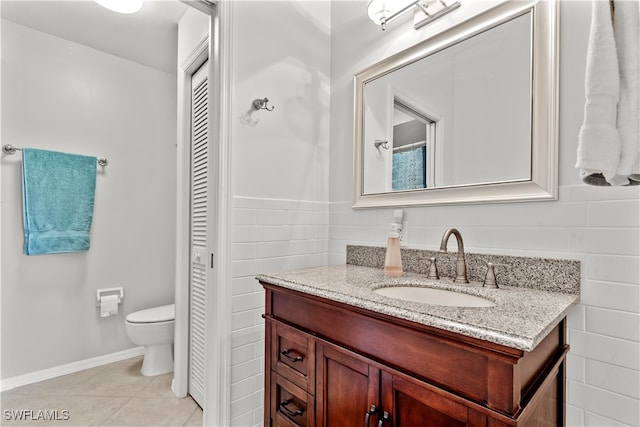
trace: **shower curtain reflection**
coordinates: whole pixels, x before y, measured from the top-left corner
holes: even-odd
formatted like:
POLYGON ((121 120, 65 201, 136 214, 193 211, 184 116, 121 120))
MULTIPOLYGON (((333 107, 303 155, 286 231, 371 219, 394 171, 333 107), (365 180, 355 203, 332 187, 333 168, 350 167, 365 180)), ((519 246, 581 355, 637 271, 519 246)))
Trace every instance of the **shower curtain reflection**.
POLYGON ((422 146, 405 151, 394 152, 392 162, 392 189, 395 191, 419 189, 427 188, 426 171, 426 145, 422 146))

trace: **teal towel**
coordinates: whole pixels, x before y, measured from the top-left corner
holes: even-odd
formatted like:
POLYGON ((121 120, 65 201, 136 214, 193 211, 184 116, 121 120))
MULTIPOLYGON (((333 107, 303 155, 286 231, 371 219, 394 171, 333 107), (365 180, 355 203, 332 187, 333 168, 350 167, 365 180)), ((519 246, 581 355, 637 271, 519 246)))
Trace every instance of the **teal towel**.
POLYGON ((93 215, 96 179, 96 158, 92 157, 44 150, 24 148, 22 152, 23 203, 23 219, 25 235, 24 254, 31 255, 87 251, 90 246, 90 238, 89 234, 93 215))

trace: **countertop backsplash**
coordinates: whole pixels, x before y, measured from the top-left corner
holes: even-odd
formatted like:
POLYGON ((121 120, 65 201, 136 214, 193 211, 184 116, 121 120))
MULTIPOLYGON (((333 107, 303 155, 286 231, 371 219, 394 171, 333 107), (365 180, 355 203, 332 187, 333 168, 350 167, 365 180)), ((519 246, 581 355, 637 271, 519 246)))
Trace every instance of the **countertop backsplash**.
MULTIPOLYGON (((505 264, 510 267, 496 266, 495 273, 499 285, 521 287, 563 293, 580 295, 580 260, 571 260, 485 254, 465 253, 467 268, 467 273, 469 281, 483 282, 487 269, 486 263, 505 264)), ((428 250, 401 248, 401 254, 404 271, 421 274, 428 274, 431 257, 435 257, 438 270, 440 277, 454 278, 457 254, 455 250, 444 253, 428 250)), ((346 246, 346 264, 377 268, 383 268, 386 248, 382 247, 351 245, 346 246)))

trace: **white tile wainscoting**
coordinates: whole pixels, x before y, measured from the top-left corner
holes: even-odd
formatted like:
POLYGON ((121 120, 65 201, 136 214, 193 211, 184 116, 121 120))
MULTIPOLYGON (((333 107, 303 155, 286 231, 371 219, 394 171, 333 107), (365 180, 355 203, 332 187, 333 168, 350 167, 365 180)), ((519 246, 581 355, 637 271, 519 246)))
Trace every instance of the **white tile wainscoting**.
POLYGON ((264 312, 264 291, 255 279, 257 274, 267 271, 280 271, 328 264, 329 203, 301 201, 234 197, 232 207, 232 231, 231 235, 232 253, 232 361, 231 375, 232 424, 236 426, 261 425, 263 420, 264 354, 264 321, 261 316, 264 312))
MULTIPOLYGON (((622 188, 599 188, 576 185, 561 188, 559 201, 551 202, 432 207, 406 209, 407 243, 411 248, 437 249, 444 230, 451 226, 459 227, 463 235, 466 249, 472 252, 570 259, 578 259, 582 262, 581 302, 569 315, 569 341, 571 348, 568 360, 567 422, 569 426, 594 425, 640 425, 640 331, 640 189, 622 188)), ((351 210, 351 202, 329 203, 235 197, 233 204, 232 256, 233 260, 232 412, 234 425, 260 425, 262 421, 263 353, 263 327, 264 293, 254 278, 256 274, 322 265, 345 263, 346 244, 381 245, 386 241, 388 223, 392 217, 392 209, 351 210)))

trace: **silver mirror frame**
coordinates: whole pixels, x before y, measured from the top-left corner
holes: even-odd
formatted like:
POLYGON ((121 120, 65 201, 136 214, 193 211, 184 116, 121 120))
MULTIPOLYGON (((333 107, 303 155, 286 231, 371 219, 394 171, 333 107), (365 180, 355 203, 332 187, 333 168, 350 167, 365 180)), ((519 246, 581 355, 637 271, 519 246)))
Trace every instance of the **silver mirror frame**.
POLYGON ((554 200, 558 198, 558 3, 554 0, 544 0, 528 1, 513 0, 500 4, 447 30, 377 63, 354 75, 354 126, 353 145, 354 149, 353 208, 442 205, 554 200), (523 14, 533 11, 532 26, 532 63, 531 180, 472 185, 363 195, 364 88, 367 83, 400 68, 523 14))

